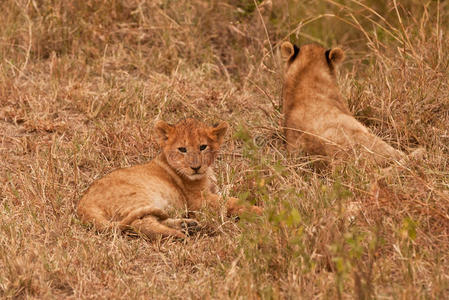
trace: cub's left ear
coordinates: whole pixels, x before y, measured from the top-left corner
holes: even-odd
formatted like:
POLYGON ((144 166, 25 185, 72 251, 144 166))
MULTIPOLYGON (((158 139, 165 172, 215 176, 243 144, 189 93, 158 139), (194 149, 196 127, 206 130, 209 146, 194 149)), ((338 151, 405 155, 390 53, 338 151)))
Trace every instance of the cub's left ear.
POLYGON ((334 48, 326 51, 326 59, 334 65, 339 65, 344 60, 345 56, 344 51, 340 48, 334 48))
POLYGON ((215 126, 210 128, 208 134, 210 137, 212 139, 216 141, 221 144, 223 142, 225 134, 229 126, 228 123, 223 121, 224 122, 222 122, 215 126))
POLYGON ((156 137, 157 141, 160 146, 163 146, 168 139, 169 135, 173 132, 174 129, 173 126, 161 120, 156 123, 155 128, 156 137))
POLYGON ((280 49, 282 59, 285 61, 293 60, 295 58, 299 51, 299 48, 295 45, 287 41, 286 41, 282 43, 280 49))

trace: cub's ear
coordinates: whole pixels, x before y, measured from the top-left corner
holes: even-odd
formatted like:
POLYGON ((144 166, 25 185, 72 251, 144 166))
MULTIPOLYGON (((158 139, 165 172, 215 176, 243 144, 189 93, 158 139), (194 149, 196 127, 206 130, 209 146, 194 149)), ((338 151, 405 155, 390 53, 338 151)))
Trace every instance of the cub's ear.
POLYGON ((295 56, 296 56, 299 51, 299 48, 291 43, 287 41, 285 42, 283 42, 280 49, 282 58, 284 61, 288 61, 294 57, 295 56))
POLYGON ((223 121, 224 122, 222 122, 215 126, 210 128, 208 134, 210 138, 216 141, 218 141, 219 144, 223 143, 224 137, 227 130, 229 126, 228 123, 223 121))
POLYGON ((334 48, 326 51, 326 59, 334 65, 338 65, 344 60, 345 56, 344 51, 340 48, 334 48))
POLYGON ((174 128, 173 126, 161 120, 157 122, 154 128, 155 128, 156 137, 158 144, 162 146, 166 141, 171 133, 173 132, 174 128))

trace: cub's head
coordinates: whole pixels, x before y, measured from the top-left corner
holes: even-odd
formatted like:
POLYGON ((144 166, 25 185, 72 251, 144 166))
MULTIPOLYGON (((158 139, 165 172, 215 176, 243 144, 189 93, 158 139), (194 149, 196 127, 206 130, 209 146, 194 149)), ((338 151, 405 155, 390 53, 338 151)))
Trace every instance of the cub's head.
POLYGON ((334 76, 336 69, 344 59, 344 53, 341 48, 326 49, 316 44, 310 44, 299 47, 289 42, 283 42, 280 49, 282 58, 286 62, 285 73, 286 80, 290 77, 295 77, 299 74, 313 73, 316 77, 316 74, 329 75, 334 76))
POLYGON ((169 165, 179 174, 191 180, 198 180, 204 177, 208 169, 212 164, 223 141, 228 125, 226 122, 221 122, 216 126, 210 127, 194 119, 185 119, 174 125, 170 125, 163 121, 159 121, 155 127, 158 142, 162 149, 169 165))

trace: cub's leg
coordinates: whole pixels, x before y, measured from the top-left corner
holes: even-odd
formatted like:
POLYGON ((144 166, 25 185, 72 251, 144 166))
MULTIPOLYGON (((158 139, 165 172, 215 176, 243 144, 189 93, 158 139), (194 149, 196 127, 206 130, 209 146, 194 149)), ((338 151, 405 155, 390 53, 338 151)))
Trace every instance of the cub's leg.
POLYGON ((381 175, 377 177, 377 180, 387 177, 393 174, 393 171, 397 171, 399 166, 404 165, 406 166, 409 162, 414 161, 418 161, 423 159, 426 153, 425 149, 423 148, 417 148, 412 152, 406 156, 404 156, 400 161, 399 159, 399 164, 395 164, 383 169, 381 175))
POLYGON ((301 144, 300 139, 302 135, 302 132, 292 129, 286 129, 285 132, 286 141, 287 145, 287 151, 290 153, 294 153, 298 151, 301 146, 301 144))
POLYGON ((227 206, 227 214, 230 215, 239 215, 245 212, 253 213, 258 215, 262 215, 263 211, 262 207, 252 205, 250 206, 246 206, 238 204, 240 200, 236 198, 231 197, 227 199, 226 208, 227 206))
POLYGON ((129 225, 134 221, 150 215, 157 218, 160 223, 167 226, 171 228, 182 230, 186 230, 190 232, 190 230, 195 230, 195 228, 199 226, 197 221, 193 219, 183 218, 171 218, 163 211, 159 209, 155 208, 151 206, 144 206, 139 208, 135 209, 128 213, 128 215, 120 222, 121 228, 125 228, 129 225))
POLYGON ((406 156, 402 151, 395 149, 380 138, 370 133, 365 133, 362 135, 360 135, 359 139, 360 144, 367 149, 373 152, 369 154, 377 164, 384 165, 395 160, 399 161, 406 156))
MULTIPOLYGON (((254 213, 260 215, 262 214, 263 210, 261 207, 247 205, 249 206, 239 204, 239 199, 231 197, 227 198, 226 207, 227 213, 229 216, 234 215, 238 215, 243 213, 246 212, 254 213)), ((208 194, 205 199, 205 203, 203 203, 203 206, 208 206, 212 208, 217 209, 220 207, 220 196, 219 196, 215 194, 208 194)))
POLYGON ((116 227, 120 229, 120 224, 116 222, 111 222, 104 216, 104 212, 100 208, 93 206, 87 207, 79 207, 77 212, 81 220, 85 224, 92 224, 97 232, 104 232, 112 229, 116 227))
POLYGON ((173 223, 167 219, 161 222, 158 218, 154 216, 149 215, 139 219, 135 220, 129 224, 129 227, 137 232, 145 235, 150 239, 155 239, 160 236, 165 237, 174 237, 182 239, 186 238, 186 235, 179 229, 172 228, 166 225, 173 223), (165 221, 168 224, 164 224, 165 221))

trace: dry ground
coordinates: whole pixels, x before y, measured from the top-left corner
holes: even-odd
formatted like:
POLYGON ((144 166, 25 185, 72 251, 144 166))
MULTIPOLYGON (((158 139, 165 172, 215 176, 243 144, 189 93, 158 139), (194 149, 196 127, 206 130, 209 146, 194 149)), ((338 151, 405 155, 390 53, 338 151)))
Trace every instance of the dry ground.
POLYGON ((259 1, 218 0, 152 1, 3 0, 0 7, 0 298, 144 298, 312 299, 316 298, 441 299, 449 297, 449 52, 449 3, 445 1, 282 0, 256 7, 259 1), (117 234, 97 234, 79 223, 74 210, 81 195, 92 181, 116 168, 146 162, 158 152, 151 129, 156 119, 173 121, 192 116, 211 123, 222 118, 231 124, 231 131, 216 167, 222 192, 266 207, 263 217, 234 221, 208 211, 199 218, 216 232, 212 236, 198 235, 183 242, 167 241, 150 242, 117 234), (313 156, 287 157, 279 126, 282 67, 275 52, 280 41, 288 39, 298 43, 319 42, 328 46, 342 45, 348 54, 338 79, 343 93, 356 117, 394 146, 407 151, 421 145, 429 152, 424 160, 397 167, 391 176, 376 181, 381 170, 362 167, 359 161, 351 161, 337 169, 318 167, 313 156))

